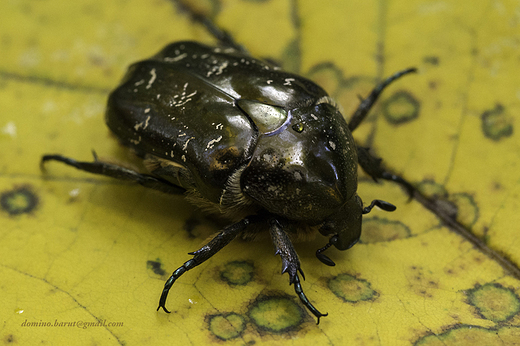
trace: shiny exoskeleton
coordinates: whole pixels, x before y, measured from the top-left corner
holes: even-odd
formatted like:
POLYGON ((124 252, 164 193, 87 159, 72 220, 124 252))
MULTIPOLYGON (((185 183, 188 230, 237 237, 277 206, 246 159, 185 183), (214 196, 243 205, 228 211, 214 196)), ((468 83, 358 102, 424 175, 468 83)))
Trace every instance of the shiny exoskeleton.
POLYGON ((158 306, 166 311, 166 299, 171 286, 183 273, 204 262, 239 235, 247 239, 264 230, 268 230, 282 260, 283 272, 287 272, 299 298, 318 319, 323 316, 310 302, 303 292, 298 273, 303 276, 298 257, 291 241, 311 232, 318 232, 329 237, 329 242, 315 254, 325 264, 334 265, 333 261, 321 252, 333 245, 340 250, 348 249, 360 239, 362 216, 376 205, 389 212, 396 208, 391 204, 376 199, 365 209, 357 192, 357 163, 372 177, 396 181, 407 186, 402 179, 383 170, 378 159, 371 156, 365 148, 356 146, 351 133, 365 117, 383 89, 394 80, 414 69, 399 72, 378 85, 362 103, 348 124, 333 101, 322 88, 304 77, 280 70, 276 65, 252 57, 235 43, 213 48, 193 41, 170 44, 155 56, 132 65, 120 85, 109 97, 106 115, 107 125, 123 145, 132 149, 144 162, 149 172, 138 172, 100 161, 81 162, 59 155, 45 155, 42 161, 57 160, 82 170, 137 182, 143 186, 174 194, 185 193, 188 200, 207 211, 228 219, 232 223, 206 245, 192 253, 193 257, 176 270, 166 283, 158 306))

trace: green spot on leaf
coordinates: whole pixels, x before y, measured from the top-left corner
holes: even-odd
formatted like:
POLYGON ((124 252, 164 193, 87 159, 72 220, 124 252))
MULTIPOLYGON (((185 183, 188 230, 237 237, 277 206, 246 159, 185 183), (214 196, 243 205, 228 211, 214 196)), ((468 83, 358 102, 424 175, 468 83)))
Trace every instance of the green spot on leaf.
POLYGON ((231 285, 246 285, 252 280, 254 272, 254 268, 253 263, 246 261, 233 261, 226 264, 224 268, 220 275, 221 279, 231 285))
POLYGON ((477 220, 479 216, 479 210, 473 196, 466 193, 458 193, 456 194, 450 195, 449 200, 455 204, 457 208, 457 213, 456 220, 460 223, 466 227, 472 226, 477 220))
POLYGON ((485 345, 496 345, 499 340, 495 330, 488 330, 478 326, 458 326, 455 328, 449 330, 444 333, 436 335, 428 335, 418 340, 414 345, 419 346, 433 346, 458 345, 462 346, 485 345))
POLYGON ((407 238, 411 235, 411 231, 406 225, 399 221, 391 221, 386 219, 382 219, 375 217, 363 220, 363 229, 360 240, 363 243, 370 243, 385 242, 394 240, 407 238))
POLYGON ((246 324, 244 317, 235 313, 229 313, 227 314, 221 314, 210 316, 208 324, 209 326, 209 330, 218 338, 225 341, 230 340, 236 338, 242 334, 245 328, 246 324))
POLYGON ((263 296, 253 303, 249 311, 249 316, 252 322, 262 329, 268 331, 276 333, 280 333, 294 329, 302 323, 303 319, 303 310, 290 298, 282 296, 263 296))
POLYGON ((442 197, 446 197, 448 194, 446 190, 443 185, 439 184, 432 180, 424 180, 417 185, 417 189, 424 195, 429 198, 434 198, 436 199, 442 197))
POLYGON ((520 299, 513 291, 498 284, 494 284, 488 283, 467 292, 468 302, 477 309, 480 315, 494 322, 503 322, 511 318, 520 312, 520 299))
POLYGON ((401 124, 413 120, 417 118, 419 114, 420 106, 419 102, 409 92, 403 91, 397 91, 389 98, 384 102, 383 107, 383 111, 384 115, 388 122, 395 124, 401 124))
POLYGON ((365 301, 370 300, 377 296, 377 292, 371 289, 370 284, 366 281, 355 277, 348 274, 340 274, 334 278, 329 280, 328 285, 329 289, 337 296, 343 300, 347 302, 352 302, 365 301))
POLYGON ((495 141, 499 141, 504 137, 510 137, 513 133, 513 128, 512 121, 511 117, 507 115, 503 106, 499 104, 497 104, 494 109, 488 110, 484 112, 481 116, 482 124, 482 129, 485 136, 495 141))

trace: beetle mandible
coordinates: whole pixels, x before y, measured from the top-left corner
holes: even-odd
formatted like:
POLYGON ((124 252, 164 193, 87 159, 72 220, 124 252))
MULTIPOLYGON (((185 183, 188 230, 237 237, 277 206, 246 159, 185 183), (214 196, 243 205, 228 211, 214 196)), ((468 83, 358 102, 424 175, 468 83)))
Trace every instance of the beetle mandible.
POLYGON ((149 172, 143 173, 101 161, 81 162, 56 154, 42 156, 42 163, 51 160, 59 161, 85 171, 130 181, 170 194, 185 194, 188 200, 208 212, 222 216, 232 223, 199 250, 189 253, 193 257, 173 272, 166 282, 157 308, 169 312, 165 305, 169 289, 182 274, 207 260, 239 235, 246 239, 254 238, 256 233, 268 229, 276 250, 282 261, 282 273, 287 272, 297 295, 306 307, 319 321, 324 315, 314 307, 303 292, 298 274, 305 278, 291 239, 314 231, 330 237, 328 243, 316 252, 317 259, 329 266, 336 264, 322 252, 331 246, 343 251, 354 245, 360 238, 362 216, 376 206, 386 211, 393 211, 396 207, 387 202, 375 200, 366 208, 357 194, 357 171, 358 163, 374 180, 383 179, 395 181, 411 191, 411 186, 401 178, 385 171, 377 158, 373 157, 366 148, 357 146, 351 134, 366 116, 384 88, 398 78, 416 70, 412 68, 398 72, 377 85, 366 99, 362 101, 347 125, 336 104, 322 88, 304 77, 284 71, 273 63, 253 58, 227 34, 207 21, 201 21, 219 41, 220 47, 211 47, 191 41, 172 43, 149 59, 131 65, 121 84, 109 96, 105 119, 108 126, 122 144, 130 148, 143 160, 149 172))

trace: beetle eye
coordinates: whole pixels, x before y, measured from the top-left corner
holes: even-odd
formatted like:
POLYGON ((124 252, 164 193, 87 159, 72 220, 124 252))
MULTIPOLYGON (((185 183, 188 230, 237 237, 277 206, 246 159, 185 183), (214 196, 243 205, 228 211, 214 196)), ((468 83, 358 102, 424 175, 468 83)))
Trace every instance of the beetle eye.
POLYGON ((297 132, 300 133, 304 131, 304 127, 302 123, 297 123, 292 126, 292 129, 297 132))

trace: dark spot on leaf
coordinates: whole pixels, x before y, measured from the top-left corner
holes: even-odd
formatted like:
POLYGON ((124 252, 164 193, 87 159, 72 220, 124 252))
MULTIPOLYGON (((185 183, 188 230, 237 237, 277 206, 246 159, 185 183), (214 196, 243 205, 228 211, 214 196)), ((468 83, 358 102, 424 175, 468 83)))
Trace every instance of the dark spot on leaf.
POLYGON ((183 226, 183 228, 187 233, 189 238, 192 239, 197 238, 197 235, 195 234, 194 233, 195 228, 201 223, 199 219, 197 218, 190 218, 186 220, 183 226))
POLYGON ((423 58, 423 62, 429 64, 434 65, 438 65, 439 63, 439 57, 435 56, 427 56, 423 58))
POLYGON ((410 93, 406 91, 397 91, 389 98, 382 105, 383 109, 383 113, 385 117, 389 123, 397 125, 409 122, 415 119, 419 116, 420 104, 418 100, 410 93))
POLYGON ((16 340, 13 334, 8 334, 4 336, 3 341, 4 339, 4 344, 7 344, 16 343, 16 340))
POLYGON ((484 262, 484 258, 482 256, 478 256, 478 255, 473 258, 475 262, 479 263, 479 264, 484 262))
POLYGON ((156 274, 160 276, 162 276, 166 274, 165 270, 162 267, 162 263, 161 263, 158 258, 156 261, 147 261, 147 268, 150 269, 156 274))
POLYGON ((510 137, 513 133, 512 118, 506 113, 504 108, 501 104, 497 104, 493 109, 485 111, 481 116, 482 124, 482 129, 485 136, 495 141, 498 141, 506 137, 510 137))
POLYGON ((11 215, 17 215, 25 213, 29 213, 35 209, 38 204, 38 199, 35 193, 30 190, 29 186, 23 186, 7 191, 3 192, 0 196, 0 207, 11 215))

